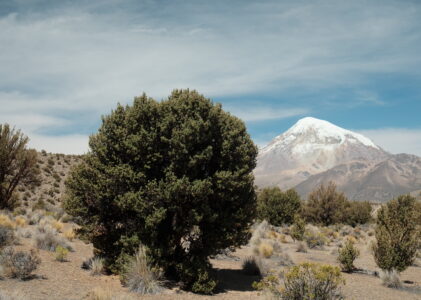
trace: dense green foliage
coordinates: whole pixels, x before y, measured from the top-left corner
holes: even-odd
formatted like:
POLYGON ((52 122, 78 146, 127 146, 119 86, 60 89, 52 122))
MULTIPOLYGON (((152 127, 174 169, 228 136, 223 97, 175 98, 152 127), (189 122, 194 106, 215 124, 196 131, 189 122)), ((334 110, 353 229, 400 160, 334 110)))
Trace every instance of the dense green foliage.
POLYGON ((306 203, 303 207, 303 215, 307 221, 315 224, 319 224, 327 226, 329 225, 342 223, 354 226, 367 223, 371 220, 371 205, 367 202, 359 202, 349 201, 344 193, 337 191, 336 186, 333 182, 330 182, 326 185, 322 184, 311 192, 306 203))
POLYGON ((347 272, 351 272, 356 269, 355 268, 354 263, 355 259, 359 256, 360 252, 357 248, 355 248, 354 244, 351 240, 347 240, 345 244, 342 248, 339 249, 338 254, 338 261, 340 264, 343 271, 347 272))
POLYGON ((158 102, 144 95, 135 99, 132 106, 119 106, 109 115, 104 117, 99 132, 90 138, 90 150, 82 163, 72 171, 67 182, 67 197, 64 209, 76 218, 81 227, 80 232, 93 242, 97 255, 104 257, 109 271, 120 272, 124 264, 136 251, 141 243, 147 247, 152 263, 162 268, 168 278, 184 282, 184 288, 197 292, 211 293, 217 283, 212 278, 208 257, 228 247, 236 247, 247 243, 249 237, 248 228, 255 216, 256 196, 254 191, 252 170, 254 169, 257 149, 251 140, 242 121, 226 112, 218 105, 194 91, 176 89, 167 100, 158 102))
POLYGON ((381 269, 389 271, 394 270, 401 272, 411 265, 414 261, 421 236, 421 231, 420 226, 417 222, 416 204, 415 199, 409 195, 402 195, 397 198, 390 201, 379 210, 377 217, 375 234, 377 241, 373 247, 374 257, 377 264, 381 269))
POLYGON ((290 189, 286 191, 282 191, 280 188, 276 187, 262 189, 258 194, 257 201, 257 212, 259 220, 267 220, 271 224, 275 226, 280 226, 284 224, 289 224, 293 223, 294 216, 300 210, 301 204, 300 197, 294 189, 290 189))
POLYGON ((26 147, 29 139, 18 130, 16 131, 7 124, 0 124, 0 209, 11 209, 18 205, 18 199, 15 193, 15 189, 20 185, 31 185, 39 182, 39 169, 36 168, 37 158, 37 154, 35 150, 30 150, 26 147))

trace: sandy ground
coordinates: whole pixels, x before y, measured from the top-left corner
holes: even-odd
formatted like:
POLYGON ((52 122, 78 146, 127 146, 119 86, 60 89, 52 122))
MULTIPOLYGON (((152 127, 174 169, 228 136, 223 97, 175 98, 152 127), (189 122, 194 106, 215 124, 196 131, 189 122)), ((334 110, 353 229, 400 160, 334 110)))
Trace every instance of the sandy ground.
MULTIPOLYGON (((75 251, 68 254, 68 262, 55 262, 55 254, 48 251, 40 250, 41 264, 35 272, 36 277, 30 280, 22 281, 15 279, 6 279, 0 280, 0 290, 8 293, 17 292, 28 299, 82 299, 93 289, 98 287, 104 290, 111 290, 113 295, 129 295, 135 299, 264 299, 262 295, 251 288, 252 282, 258 280, 258 277, 244 275, 241 270, 242 259, 251 255, 251 247, 244 247, 237 250, 234 254, 239 260, 228 259, 212 260, 213 265, 217 272, 220 292, 213 296, 203 296, 176 290, 168 290, 165 294, 150 296, 139 296, 128 292, 126 288, 122 287, 117 276, 91 276, 88 271, 81 269, 81 265, 84 260, 92 256, 92 244, 86 244, 78 239, 71 243, 75 251)), ((421 267, 410 267, 401 274, 401 279, 414 282, 410 284, 405 284, 404 288, 400 290, 388 288, 381 285, 381 280, 374 276, 362 274, 349 274, 343 273, 346 283, 342 290, 347 299, 421 299, 421 267)), ((310 250, 306 253, 295 252, 296 244, 290 241, 282 244, 283 251, 290 255, 294 263, 306 262, 306 261, 332 264, 337 265, 334 253, 334 246, 327 247, 323 250, 310 250)), ((357 244, 362 254, 356 261, 355 265, 359 268, 373 271, 378 270, 368 249, 366 241, 357 244)), ((21 238, 21 244, 15 248, 27 250, 31 247, 31 239, 21 238)))

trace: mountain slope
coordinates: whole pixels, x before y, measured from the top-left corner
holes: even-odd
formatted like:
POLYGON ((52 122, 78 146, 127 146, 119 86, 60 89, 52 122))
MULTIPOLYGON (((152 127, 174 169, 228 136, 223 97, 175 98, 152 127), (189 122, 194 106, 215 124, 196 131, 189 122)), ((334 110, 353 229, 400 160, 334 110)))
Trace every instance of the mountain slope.
POLYGON ((278 136, 265 147, 260 150, 257 160, 257 166, 254 172, 256 179, 256 184, 263 186, 277 185, 283 188, 291 187, 305 180, 312 175, 325 171, 337 165, 356 160, 369 161, 380 161, 385 159, 390 155, 367 138, 361 135, 334 125, 329 122, 309 117, 300 120, 286 132, 278 136))
POLYGON ((255 172, 256 184, 260 187, 277 185, 283 189, 295 187, 301 196, 306 197, 316 186, 333 180, 338 186, 350 199, 376 201, 380 202, 388 200, 400 194, 413 192, 421 189, 421 158, 414 155, 403 154, 393 155, 388 153, 376 145, 369 139, 361 135, 334 125, 326 121, 310 118, 305 118, 300 120, 286 132, 278 136, 259 152, 255 172))

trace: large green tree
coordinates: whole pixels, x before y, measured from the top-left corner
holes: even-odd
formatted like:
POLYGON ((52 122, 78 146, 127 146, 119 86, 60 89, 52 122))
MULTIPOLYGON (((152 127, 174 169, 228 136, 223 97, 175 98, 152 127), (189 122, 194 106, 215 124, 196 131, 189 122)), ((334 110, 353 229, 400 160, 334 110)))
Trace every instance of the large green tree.
POLYGON ((39 169, 36 168, 37 158, 37 154, 35 150, 27 149, 28 137, 22 134, 20 130, 16 130, 7 124, 0 124, 0 209, 13 209, 18 203, 18 199, 15 193, 16 188, 20 185, 31 185, 39 182, 39 169))
POLYGON ((248 227, 255 216, 256 197, 254 192, 252 171, 255 166, 257 149, 250 138, 242 121, 226 112, 221 107, 195 91, 175 89, 168 99, 158 102, 144 95, 136 98, 131 106, 119 106, 109 115, 104 117, 98 133, 90 137, 90 150, 83 162, 72 171, 67 182, 67 196, 65 207, 68 213, 76 217, 81 227, 80 231, 92 241, 97 253, 105 258, 107 265, 112 272, 119 272, 129 255, 133 255, 141 243, 147 247, 152 262, 161 267, 169 278, 182 281, 185 288, 198 292, 211 293, 216 283, 211 277, 209 257, 228 247, 244 245, 248 239, 248 227))

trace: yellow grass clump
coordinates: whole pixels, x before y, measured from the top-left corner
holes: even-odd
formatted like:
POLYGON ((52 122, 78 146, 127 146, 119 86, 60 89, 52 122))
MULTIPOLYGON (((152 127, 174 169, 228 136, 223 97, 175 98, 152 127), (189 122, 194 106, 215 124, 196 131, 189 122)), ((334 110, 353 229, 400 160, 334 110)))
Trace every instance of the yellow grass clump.
POLYGON ((286 235, 282 234, 280 236, 279 234, 279 239, 281 242, 282 243, 288 243, 287 238, 286 240, 286 235))
POLYGON ((25 227, 27 225, 27 221, 26 218, 25 218, 22 216, 18 216, 15 218, 15 222, 16 226, 21 227, 25 227))
POLYGON ((16 226, 16 225, 9 217, 9 216, 2 214, 0 214, 0 225, 6 227, 11 228, 15 228, 16 226))
POLYGON ((69 241, 73 241, 73 240, 75 237, 75 233, 73 229, 70 229, 64 232, 64 237, 68 239, 69 241))
POLYGON ((278 233, 274 231, 268 231, 266 234, 267 238, 273 239, 277 239, 278 237, 278 233))
POLYGON ((357 240, 354 236, 348 235, 346 238, 347 241, 351 241, 350 242, 355 244, 356 242, 357 244, 357 240))
POLYGON ((271 257, 273 253, 273 249, 272 245, 262 242, 259 246, 259 254, 264 257, 267 258, 271 257))
POLYGON ((58 231, 61 232, 64 226, 65 225, 61 222, 56 220, 54 220, 51 222, 51 226, 58 231))

